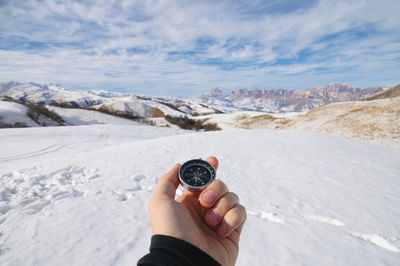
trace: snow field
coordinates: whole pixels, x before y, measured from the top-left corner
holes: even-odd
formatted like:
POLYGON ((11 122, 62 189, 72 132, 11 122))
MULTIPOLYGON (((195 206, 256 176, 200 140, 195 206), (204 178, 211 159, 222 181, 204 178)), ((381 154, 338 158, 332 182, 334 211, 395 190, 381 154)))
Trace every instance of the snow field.
POLYGON ((151 235, 147 211, 147 204, 159 177, 177 162, 214 155, 221 161, 217 176, 237 194, 249 213, 241 238, 238 265, 395 265, 400 259, 400 211, 399 148, 341 139, 309 132, 254 130, 242 130, 199 133, 143 126, 92 125, 79 127, 11 129, 0 130, 0 180, 1 184, 0 233, 0 265, 132 265, 147 252, 151 235))
POLYGON ((110 115, 95 111, 80 109, 67 108, 63 108, 52 106, 45 106, 50 110, 55 112, 61 116, 67 124, 72 125, 80 125, 103 124, 126 125, 141 125, 137 122, 115 116, 110 115))
POLYGON ((10 124, 14 124, 16 122, 22 122, 26 124, 26 125, 30 127, 34 127, 38 126, 35 122, 26 115, 28 108, 24 105, 12 102, 2 101, 0 97, 0 123, 10 124))

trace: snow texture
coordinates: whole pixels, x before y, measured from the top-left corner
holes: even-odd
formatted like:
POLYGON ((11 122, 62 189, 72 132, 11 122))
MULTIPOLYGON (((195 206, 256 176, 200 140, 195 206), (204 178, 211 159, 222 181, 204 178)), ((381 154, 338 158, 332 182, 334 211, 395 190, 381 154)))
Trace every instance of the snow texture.
POLYGON ((310 132, 259 130, 239 130, 197 133, 174 129, 129 125, 88 125, 71 127, 0 129, 0 265, 135 265, 138 259, 148 252, 151 234, 147 206, 159 177, 177 162, 214 155, 221 161, 216 175, 239 195, 242 204, 247 208, 248 218, 242 234, 237 265, 398 265, 400 258, 400 148, 343 139, 310 132))
POLYGON ((126 125, 139 125, 139 123, 126 119, 111 115, 106 114, 96 111, 80 109, 63 108, 52 106, 45 106, 50 110, 55 112, 60 115, 63 119, 69 125, 80 125, 101 124, 105 124, 126 125))
POLYGON ((24 105, 12 102, 2 101, 0 97, 0 123, 8 124, 12 124, 17 122, 21 122, 26 124, 27 126, 32 127, 37 127, 38 125, 31 119, 26 115, 28 108, 24 105))

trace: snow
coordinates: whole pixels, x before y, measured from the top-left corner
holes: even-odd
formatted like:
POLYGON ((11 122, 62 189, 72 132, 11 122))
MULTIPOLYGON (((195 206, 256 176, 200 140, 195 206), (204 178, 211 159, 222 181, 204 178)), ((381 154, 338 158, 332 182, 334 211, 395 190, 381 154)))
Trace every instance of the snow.
POLYGON ((151 117, 154 109, 160 109, 165 115, 180 116, 185 115, 190 115, 195 112, 202 114, 215 113, 213 109, 194 103, 189 99, 178 97, 153 97, 151 96, 127 94, 94 90, 89 91, 83 90, 77 90, 67 89, 57 85, 43 85, 32 83, 0 82, 0 95, 7 96, 16 99, 22 99, 37 103, 52 103, 50 102, 67 103, 80 107, 107 108, 118 112, 126 112, 133 115, 137 115, 143 117, 151 117))
POLYGON ((139 125, 139 123, 131 120, 118 117, 106 114, 96 111, 87 110, 81 109, 63 108, 52 106, 45 106, 50 110, 55 112, 63 118, 67 125, 81 125, 100 124, 104 124, 127 125, 139 125))
POLYGON ((247 208, 248 218, 242 234, 237 265, 396 265, 400 260, 400 164, 400 148, 343 139, 311 132, 262 130, 239 130, 195 133, 176 129, 126 125, 88 125, 72 127, 1 129, 0 135, 0 265, 134 265, 148 250, 151 234, 146 206, 159 177, 177 162, 214 155, 221 162, 216 176, 226 182, 230 189, 239 195, 242 204, 247 208))
POLYGON ((34 127, 38 126, 37 124, 26 115, 28 108, 24 105, 12 102, 2 101, 0 97, 0 123, 13 124, 17 122, 21 122, 26 123, 27 126, 34 127))
POLYGON ((239 129, 275 129, 285 123, 301 115, 303 113, 295 113, 277 114, 261 112, 251 111, 242 111, 225 114, 212 114, 212 115, 193 117, 196 119, 206 119, 207 123, 214 123, 218 125, 218 127, 224 130, 239 129))

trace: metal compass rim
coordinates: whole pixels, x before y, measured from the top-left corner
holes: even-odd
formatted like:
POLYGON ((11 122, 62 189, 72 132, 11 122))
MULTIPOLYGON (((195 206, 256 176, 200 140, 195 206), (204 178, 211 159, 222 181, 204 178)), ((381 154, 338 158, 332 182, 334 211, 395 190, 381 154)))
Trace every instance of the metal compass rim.
POLYGON ((216 171, 214 167, 208 162, 200 158, 201 159, 195 159, 189 160, 182 164, 179 169, 178 174, 180 182, 182 186, 190 191, 200 191, 202 190, 213 182, 216 178, 216 171), (192 163, 197 163, 208 170, 210 174, 210 178, 207 183, 201 186, 193 186, 187 183, 182 176, 183 173, 186 168, 190 167, 192 163), (205 164, 207 166, 205 166, 201 164, 205 164))

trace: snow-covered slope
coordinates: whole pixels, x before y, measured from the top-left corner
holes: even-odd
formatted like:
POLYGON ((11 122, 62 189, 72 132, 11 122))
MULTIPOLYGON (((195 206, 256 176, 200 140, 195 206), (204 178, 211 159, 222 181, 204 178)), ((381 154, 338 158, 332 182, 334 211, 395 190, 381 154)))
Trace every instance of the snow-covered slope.
MULTIPOLYGON (((82 109, 68 108, 63 108, 52 106, 44 106, 49 110, 54 112, 60 116, 63 120, 63 125, 80 125, 99 124, 132 125, 139 125, 140 123, 127 119, 116 116, 105 114, 100 112, 82 109)), ((0 127, 9 127, 18 126, 35 127, 42 126, 31 119, 28 115, 30 108, 27 106, 19 103, 7 101, 2 101, 0 97, 0 127)), ((58 126, 58 124, 46 117, 47 125, 53 125, 58 126)))
MULTIPOLYGON (((205 116, 203 117, 207 119, 205 123, 215 123, 220 128, 224 130, 235 129, 275 129, 286 123, 291 120, 283 116, 276 116, 276 114, 268 114, 260 112, 253 112, 249 111, 247 112, 241 111, 243 112, 237 112, 225 114, 221 114, 205 116)), ((291 117, 289 113, 287 117, 291 117)), ((296 115, 300 115, 297 112, 296 115)))
POLYGON ((24 105, 12 102, 2 101, 0 97, 0 125, 3 124, 9 124, 22 123, 29 127, 34 127, 38 126, 34 121, 27 116, 28 107, 24 106, 24 105))
POLYGON ((61 116, 65 122, 65 125, 80 125, 101 124, 124 125, 139 125, 139 123, 128 119, 121 118, 116 116, 110 115, 95 111, 89 110, 69 108, 63 108, 52 106, 47 106, 48 109, 55 112, 61 116))
POLYGON ((400 260, 400 178, 400 148, 342 139, 310 132, 251 130, 220 131, 209 133, 193 133, 185 131, 142 126, 91 125, 72 127, 12 129, 0 129, 0 265, 133 265, 148 249, 151 233, 146 207, 159 177, 175 163, 210 155, 216 155, 221 161, 217 176, 239 195, 248 212, 248 218, 241 237, 238 265, 396 265, 400 260))
POLYGON ((0 84, 0 95, 7 96, 16 99, 26 100, 35 103, 44 103, 57 102, 68 103, 73 106, 84 107, 102 103, 105 99, 120 96, 116 93, 108 93, 100 91, 88 91, 82 90, 82 91, 66 89, 57 85, 44 85, 33 83, 4 82, 0 84))
POLYGON ((326 105, 310 112, 303 116, 279 128, 281 129, 304 130, 318 132, 342 137, 368 141, 392 145, 400 145, 400 97, 386 99, 369 101, 337 103, 326 105))

